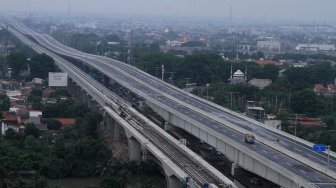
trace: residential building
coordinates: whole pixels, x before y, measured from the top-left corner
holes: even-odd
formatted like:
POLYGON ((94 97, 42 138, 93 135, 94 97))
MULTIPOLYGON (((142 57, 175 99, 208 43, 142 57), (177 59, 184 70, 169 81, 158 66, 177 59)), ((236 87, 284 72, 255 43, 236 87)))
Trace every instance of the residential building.
POLYGON ((323 52, 332 51, 336 51, 336 49, 335 45, 331 44, 298 44, 296 47, 296 51, 314 52, 325 51, 323 52))

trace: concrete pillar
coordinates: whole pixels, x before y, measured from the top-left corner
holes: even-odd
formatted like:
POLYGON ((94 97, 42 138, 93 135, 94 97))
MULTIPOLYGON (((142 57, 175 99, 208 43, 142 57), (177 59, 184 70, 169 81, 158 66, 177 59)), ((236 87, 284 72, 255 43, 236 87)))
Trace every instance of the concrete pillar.
POLYGON ((114 142, 119 142, 120 140, 120 126, 112 117, 108 116, 107 115, 104 119, 104 124, 106 128, 107 126, 107 129, 112 136, 113 143, 114 142))
POLYGON ((166 176, 167 186, 167 188, 177 188, 181 187, 181 182, 175 177, 177 176, 172 175, 174 176, 166 176))
POLYGON ((167 188, 177 188, 181 187, 182 183, 173 173, 168 166, 165 165, 167 164, 162 164, 162 167, 165 173, 166 177, 167 184, 167 188))
POLYGON ((240 168, 236 163, 232 163, 231 170, 231 175, 234 176, 240 175, 243 174, 243 169, 240 168))
POLYGON ((104 127, 107 128, 108 122, 108 118, 111 118, 106 114, 105 113, 103 117, 104 119, 104 127))
POLYGON ((82 103, 86 104, 86 102, 85 99, 86 101, 85 95, 86 97, 85 91, 82 89, 80 89, 80 99, 82 102, 82 103))
POLYGON ((129 137, 131 138, 128 138, 129 160, 132 161, 139 161, 141 160, 140 149, 141 151, 141 146, 139 142, 135 139, 133 137, 129 137))
POLYGON ((95 100, 94 101, 92 97, 91 99, 91 110, 95 112, 98 112, 98 105, 97 107, 98 104, 95 100))
POLYGON ((107 115, 106 120, 107 130, 109 131, 113 131, 114 119, 112 117, 108 116, 107 115))
POLYGON ((91 96, 90 95, 86 93, 85 96, 85 101, 89 109, 91 110, 92 108, 91 96))
POLYGON ((172 125, 167 122, 165 122, 164 125, 164 130, 167 131, 172 131, 177 129, 172 125))
POLYGON ((120 138, 120 125, 116 122, 114 120, 113 131, 113 141, 115 142, 119 142, 120 138))

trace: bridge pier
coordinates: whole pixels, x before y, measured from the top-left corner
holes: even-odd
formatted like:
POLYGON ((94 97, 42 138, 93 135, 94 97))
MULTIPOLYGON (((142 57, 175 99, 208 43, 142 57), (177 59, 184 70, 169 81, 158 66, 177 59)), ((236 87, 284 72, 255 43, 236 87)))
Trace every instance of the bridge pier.
POLYGON ((167 186, 165 187, 170 188, 176 188, 181 187, 182 183, 181 182, 174 174, 171 170, 171 169, 166 166, 166 164, 162 164, 162 167, 165 173, 166 176, 167 186))
POLYGON ((120 140, 120 126, 112 117, 108 116, 106 116, 104 121, 104 125, 106 126, 108 131, 112 132, 112 136, 113 142, 119 142, 120 140))
POLYGON ((135 138, 131 137, 126 140, 128 140, 129 154, 129 160, 132 161, 140 161, 141 159, 140 150, 141 152, 141 145, 135 138))
POLYGON ((113 141, 115 142, 119 142, 120 140, 120 125, 119 124, 115 122, 113 128, 113 141))
POLYGON ((236 164, 238 163, 232 163, 231 170, 231 175, 233 176, 242 175, 243 173, 243 169, 236 164))
POLYGON ((176 127, 172 125, 167 122, 165 122, 164 125, 164 130, 167 131, 171 131, 176 130, 176 127))
POLYGON ((93 99, 92 97, 91 102, 91 106, 92 104, 91 109, 93 112, 98 112, 98 108, 99 104, 94 100, 93 99))

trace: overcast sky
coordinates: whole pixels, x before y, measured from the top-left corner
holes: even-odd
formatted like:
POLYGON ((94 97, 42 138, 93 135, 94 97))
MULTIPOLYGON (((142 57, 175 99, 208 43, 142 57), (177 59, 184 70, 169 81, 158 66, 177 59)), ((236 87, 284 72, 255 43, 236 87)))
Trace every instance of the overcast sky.
MULTIPOLYGON (((190 16, 223 17, 229 17, 229 11, 232 6, 233 18, 240 19, 274 20, 323 22, 333 21, 336 17, 336 0, 70 0, 71 4, 71 12, 88 12, 93 13, 98 12, 102 13, 123 14, 128 15, 132 14, 174 16, 190 16)), ((0 0, 0 11, 4 10, 33 11, 44 11, 67 12, 69 0, 0 0)))

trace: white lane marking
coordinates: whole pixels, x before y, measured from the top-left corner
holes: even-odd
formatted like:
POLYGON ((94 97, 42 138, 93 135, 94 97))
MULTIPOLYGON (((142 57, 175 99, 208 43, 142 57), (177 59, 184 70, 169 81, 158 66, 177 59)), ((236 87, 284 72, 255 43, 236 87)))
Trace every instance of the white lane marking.
POLYGON ((263 150, 261 150, 265 153, 269 153, 267 151, 263 150))
POLYGON ((256 145, 252 145, 254 147, 258 147, 256 145))
POLYGON ((316 177, 315 178, 316 180, 320 182, 321 182, 321 179, 320 179, 316 177))
POLYGON ((274 158, 279 159, 277 156, 273 156, 274 158))
POLYGON ((237 137, 234 133, 232 136, 237 137))
POLYGON ((288 163, 286 163, 287 165, 292 166, 292 164, 288 163))
POLYGON ((302 170, 300 170, 301 172, 306 174, 306 172, 302 170))
POLYGON ((222 130, 223 132, 227 132, 223 127, 222 130))

